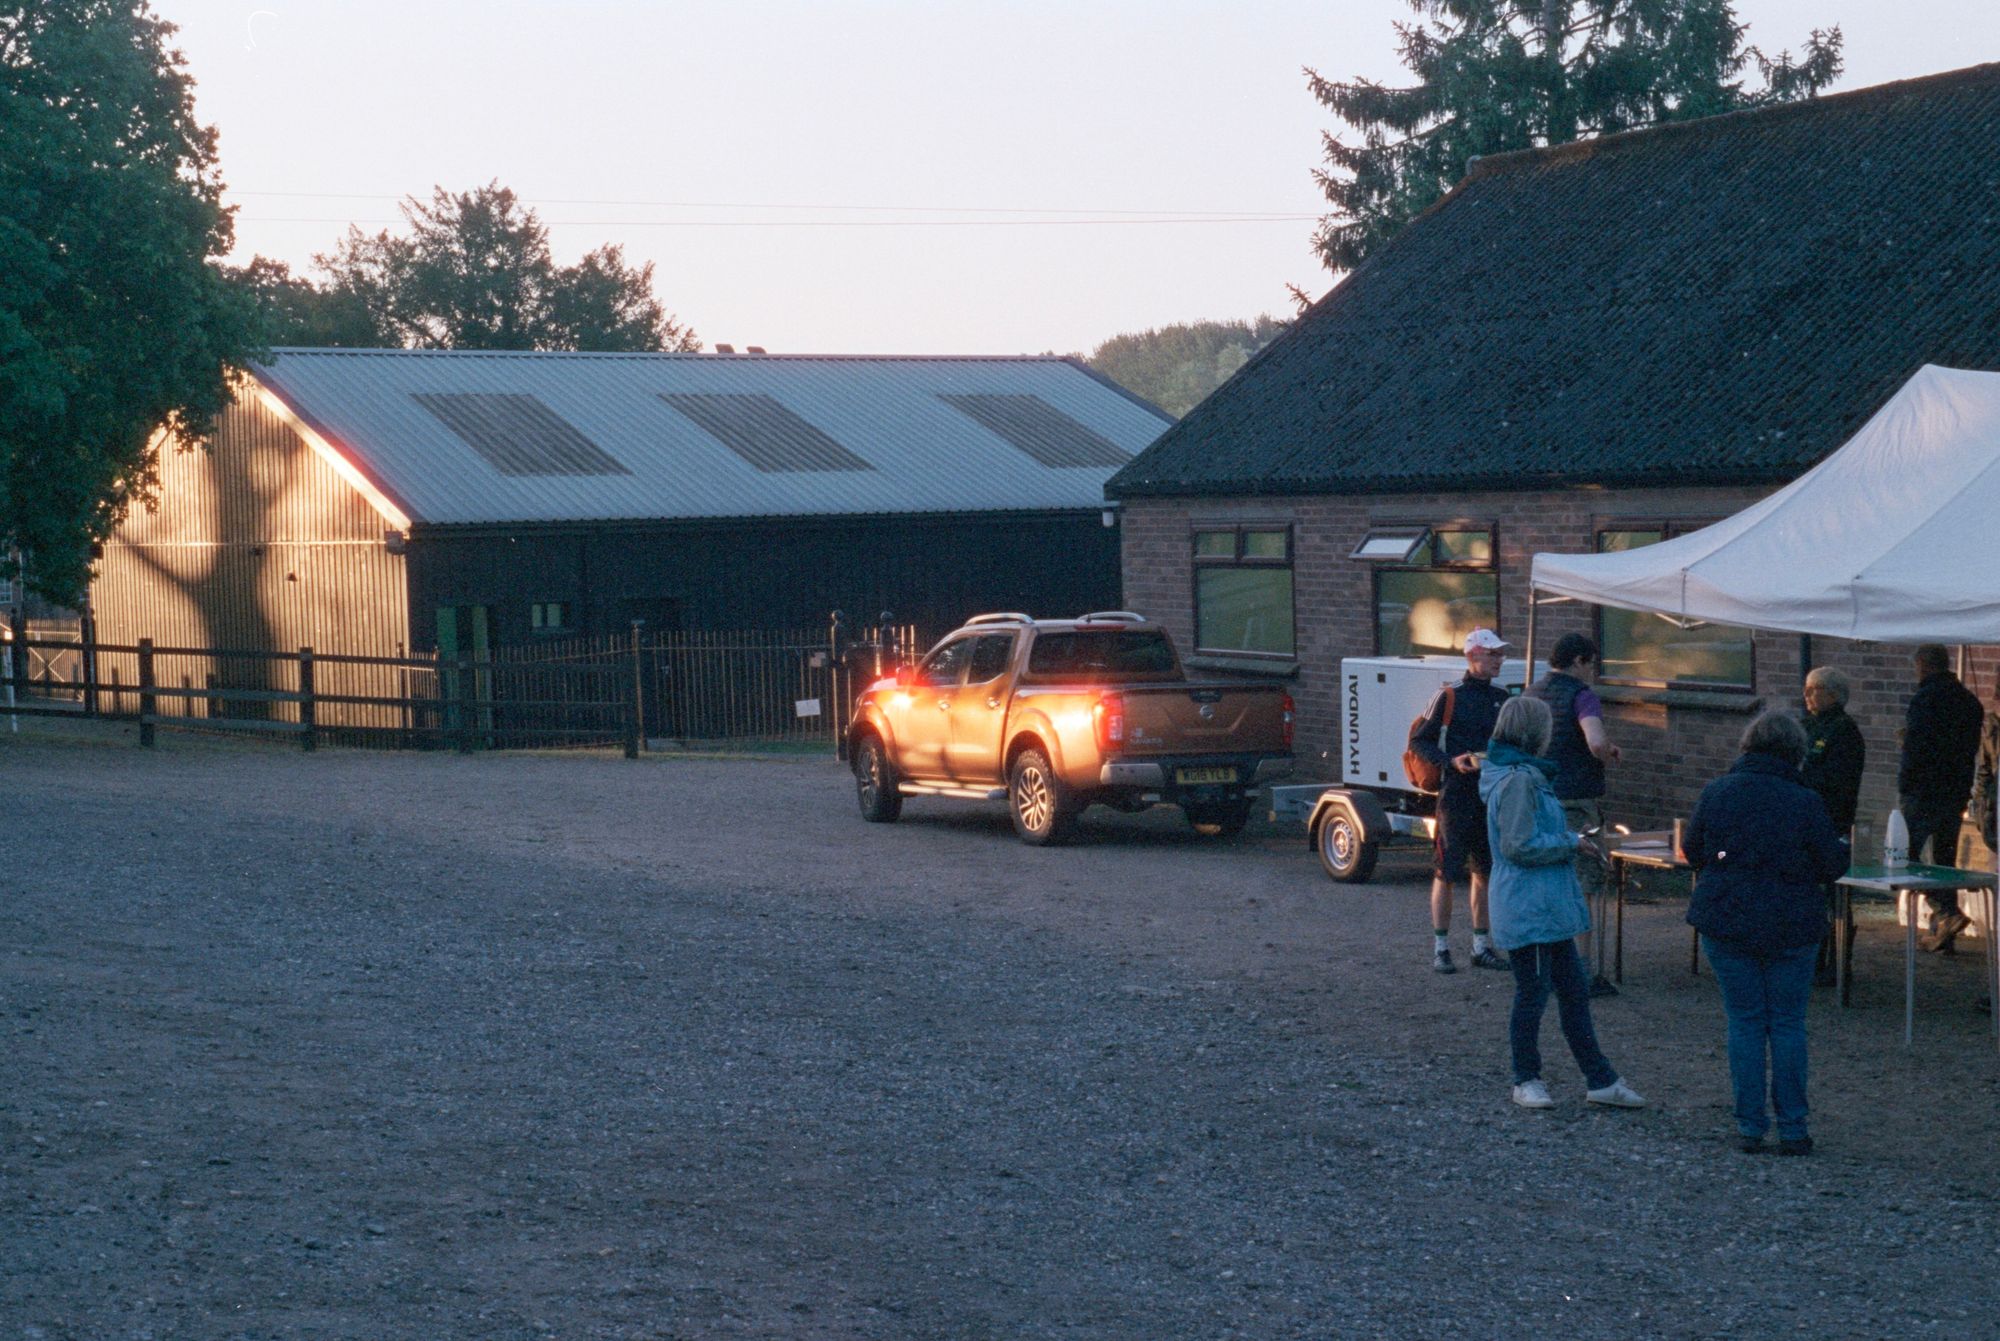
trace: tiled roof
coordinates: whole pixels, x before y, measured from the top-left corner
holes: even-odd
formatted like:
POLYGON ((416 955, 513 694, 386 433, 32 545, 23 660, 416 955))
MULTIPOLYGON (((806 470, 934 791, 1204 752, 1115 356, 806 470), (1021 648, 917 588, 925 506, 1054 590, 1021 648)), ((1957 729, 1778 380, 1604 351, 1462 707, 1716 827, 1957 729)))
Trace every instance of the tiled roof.
POLYGON ((1755 483, 1789 479, 1834 450, 1922 364, 2000 370, 2000 64, 1480 162, 1452 193, 1347 278, 1106 486, 1111 496, 1529 489, 1578 484, 1755 483))
POLYGON ((282 349, 252 375, 414 523, 439 525, 525 522, 1097 509, 1109 473, 1155 438, 1167 417, 1068 358, 1049 357, 886 357, 771 355, 519 353, 282 349), (1036 404, 1047 431, 1073 437, 1082 465, 1052 464, 961 410, 967 396, 1036 404))

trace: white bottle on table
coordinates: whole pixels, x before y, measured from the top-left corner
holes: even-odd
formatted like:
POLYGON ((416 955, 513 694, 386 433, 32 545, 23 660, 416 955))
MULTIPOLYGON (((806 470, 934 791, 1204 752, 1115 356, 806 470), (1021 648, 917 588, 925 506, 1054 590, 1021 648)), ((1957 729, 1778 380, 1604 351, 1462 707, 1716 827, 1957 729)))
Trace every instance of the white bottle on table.
POLYGON ((1899 808, 1891 810, 1886 823, 1883 853, 1883 866, 1888 869, 1899 869, 1908 865, 1909 853, 1909 834, 1906 822, 1899 808))

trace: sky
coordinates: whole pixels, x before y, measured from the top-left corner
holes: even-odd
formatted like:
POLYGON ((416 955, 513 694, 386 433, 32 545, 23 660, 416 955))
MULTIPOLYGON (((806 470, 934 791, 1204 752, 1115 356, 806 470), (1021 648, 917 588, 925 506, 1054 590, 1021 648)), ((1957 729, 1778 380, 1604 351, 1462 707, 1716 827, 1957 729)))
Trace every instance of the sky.
MULTIPOLYGON (((202 121, 217 127, 241 261, 262 253, 306 272, 350 227, 400 229, 399 199, 496 182, 513 189, 547 222, 560 263, 609 241, 655 266, 655 293, 704 340, 790 353, 1084 353, 1111 335, 1182 321, 1289 313, 1288 283, 1319 295, 1331 282, 1308 245, 1323 200, 1310 177, 1331 119, 1306 92, 1301 66, 1334 78, 1397 78, 1393 23, 1410 13, 1404 0, 604 0, 155 0, 154 10, 179 26, 202 121)), ((1966 0, 1737 0, 1752 43, 1795 50, 1813 27, 1841 26, 1848 69, 1835 92, 2000 59, 2000 5, 1966 0)))

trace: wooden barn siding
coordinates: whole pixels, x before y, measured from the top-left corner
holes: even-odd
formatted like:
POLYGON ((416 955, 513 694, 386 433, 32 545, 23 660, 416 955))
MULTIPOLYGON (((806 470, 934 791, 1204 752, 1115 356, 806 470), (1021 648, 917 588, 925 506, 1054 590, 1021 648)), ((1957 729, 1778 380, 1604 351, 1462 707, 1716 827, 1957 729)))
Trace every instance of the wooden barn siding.
MULTIPOLYGON (((1746 487, 1333 497, 1127 500, 1122 528, 1124 585, 1130 607, 1164 622, 1182 646, 1193 645, 1191 531, 1196 524, 1273 519, 1295 526, 1295 597, 1300 669, 1293 690, 1299 706, 1297 749, 1302 764, 1318 777, 1338 778, 1336 669, 1341 658, 1373 654, 1372 580, 1369 567, 1348 557, 1373 520, 1491 519, 1496 523, 1501 573, 1500 633, 1518 646, 1526 636, 1529 564, 1535 552, 1588 552, 1605 523, 1649 517, 1713 520, 1732 514, 1769 491, 1746 487)), ((1609 777, 1608 813, 1621 822, 1651 825, 1688 813, 1702 786, 1729 766, 1749 712, 1643 703, 1608 703, 1608 724, 1625 757, 1609 777)), ((1858 817, 1877 826, 1891 807, 1903 711, 1913 686, 1909 647, 1817 638, 1810 643, 1812 664, 1838 666, 1854 680, 1851 710, 1864 734, 1869 755, 1858 817)), ((1794 708, 1801 690, 1800 640, 1796 634, 1755 634, 1754 698, 1767 706, 1794 708)), ((1537 622, 1538 656, 1565 631, 1595 632, 1593 606, 1569 603, 1543 607, 1537 622)), ((1971 686, 1993 703, 2000 649, 1973 649, 1971 686)))
MULTIPOLYGON (((387 552, 383 519, 281 421, 256 401, 246 399, 223 413, 209 451, 168 444, 161 452, 159 500, 156 510, 135 509, 107 544, 91 593, 98 637, 106 643, 133 644, 145 636, 161 646, 294 651, 305 645, 322 652, 397 657, 408 647, 405 558, 387 552)), ((211 674, 228 687, 296 689, 294 667, 240 659, 162 657, 155 671, 162 685, 202 688, 211 674)), ((401 696, 405 679, 397 668, 316 665, 316 690, 325 693, 401 696)), ((321 725, 393 726, 402 724, 401 710, 349 705, 321 705, 321 725)), ((223 715, 297 720, 296 704, 223 706, 223 715)), ((136 682, 134 658, 108 657, 99 674, 136 682)), ((162 701, 161 711, 206 715, 207 704, 162 701)))
POLYGON ((897 519, 787 520, 724 523, 520 528, 510 533, 425 531, 413 536, 409 555, 416 645, 433 647, 437 606, 480 603, 492 608, 497 640, 514 643, 531 639, 529 604, 561 600, 576 610, 580 633, 620 632, 640 602, 674 602, 682 629, 820 629, 837 608, 855 625, 871 623, 883 609, 935 637, 974 613, 1000 609, 1061 616, 1119 604, 1120 597, 1118 533, 1088 514, 967 515, 897 519))

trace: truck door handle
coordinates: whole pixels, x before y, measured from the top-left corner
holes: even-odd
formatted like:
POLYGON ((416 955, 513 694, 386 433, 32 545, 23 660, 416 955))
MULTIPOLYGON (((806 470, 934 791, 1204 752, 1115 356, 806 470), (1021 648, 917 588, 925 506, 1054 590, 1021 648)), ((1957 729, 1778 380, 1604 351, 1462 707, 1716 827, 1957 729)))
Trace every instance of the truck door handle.
POLYGON ((940 711, 949 711, 951 706, 950 701, 942 699, 936 704, 940 711))
POLYGON ((996 697, 988 697, 986 701, 986 706, 990 709, 998 709, 1001 705, 1000 700, 996 697))

